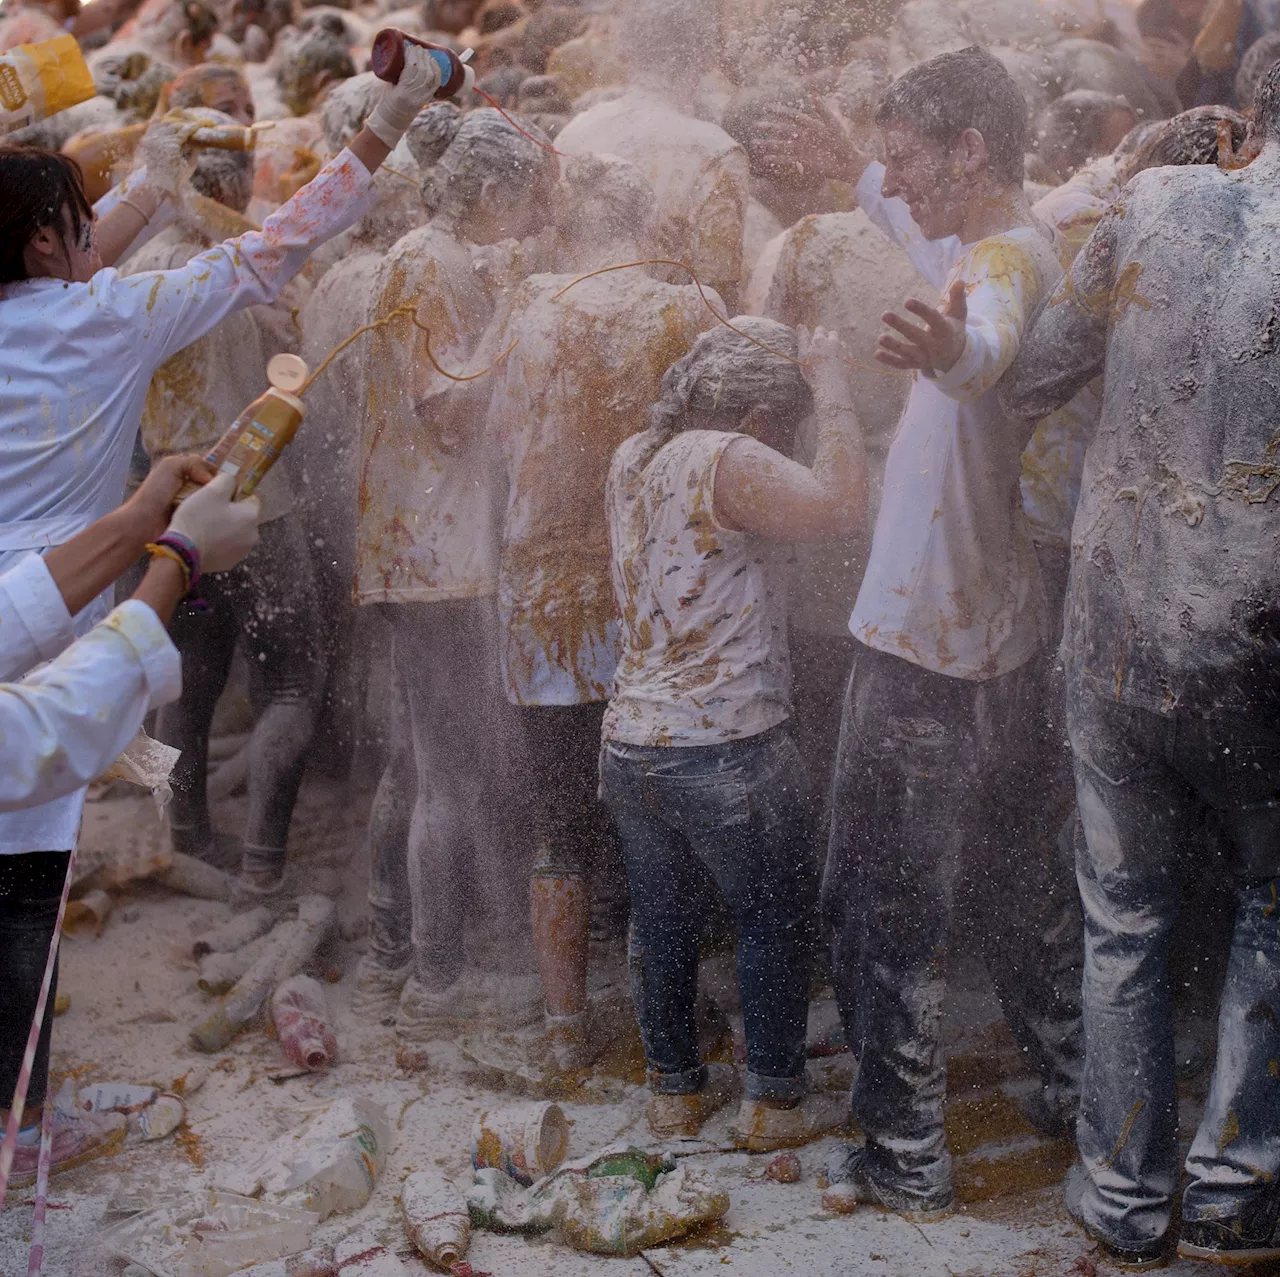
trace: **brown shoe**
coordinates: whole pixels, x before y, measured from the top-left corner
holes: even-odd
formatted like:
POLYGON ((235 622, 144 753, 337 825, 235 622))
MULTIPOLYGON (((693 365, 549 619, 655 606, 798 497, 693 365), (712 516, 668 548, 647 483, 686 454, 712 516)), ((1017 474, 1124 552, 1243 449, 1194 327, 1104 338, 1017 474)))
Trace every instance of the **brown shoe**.
POLYGON ((776 1101, 744 1099, 729 1133, 736 1147, 759 1153, 800 1146, 822 1136, 844 1124, 848 1117, 847 1098, 838 1095, 819 1092, 805 1096, 797 1105, 785 1106, 776 1101))
POLYGON ((650 1132, 659 1140, 696 1138, 708 1117, 728 1103, 736 1088, 736 1076, 731 1066, 723 1064, 708 1064, 706 1068, 706 1079, 701 1090, 695 1093, 675 1095, 655 1094, 649 1099, 647 1115, 650 1132))

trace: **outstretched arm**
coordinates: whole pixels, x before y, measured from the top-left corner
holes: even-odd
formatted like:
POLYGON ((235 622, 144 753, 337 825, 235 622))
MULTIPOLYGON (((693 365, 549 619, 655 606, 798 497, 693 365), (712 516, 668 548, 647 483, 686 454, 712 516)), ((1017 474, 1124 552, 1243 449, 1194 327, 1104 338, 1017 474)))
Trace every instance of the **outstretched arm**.
POLYGON ((717 520, 728 527, 784 541, 823 541, 856 534, 865 524, 867 502, 866 458, 859 423, 850 404, 837 337, 818 329, 802 354, 813 393, 817 427, 816 451, 812 467, 803 466, 753 438, 743 437, 732 442, 721 457, 715 480, 714 507, 717 520))

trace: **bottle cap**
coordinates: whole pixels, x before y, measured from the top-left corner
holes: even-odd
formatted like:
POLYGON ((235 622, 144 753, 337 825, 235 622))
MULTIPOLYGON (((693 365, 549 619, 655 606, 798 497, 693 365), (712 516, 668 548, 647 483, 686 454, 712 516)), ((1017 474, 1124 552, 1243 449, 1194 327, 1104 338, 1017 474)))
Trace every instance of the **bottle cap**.
POLYGON ((296 393, 304 386, 309 374, 308 366, 301 357, 290 353, 281 353, 272 357, 267 366, 267 378, 270 385, 276 389, 292 394, 296 393))

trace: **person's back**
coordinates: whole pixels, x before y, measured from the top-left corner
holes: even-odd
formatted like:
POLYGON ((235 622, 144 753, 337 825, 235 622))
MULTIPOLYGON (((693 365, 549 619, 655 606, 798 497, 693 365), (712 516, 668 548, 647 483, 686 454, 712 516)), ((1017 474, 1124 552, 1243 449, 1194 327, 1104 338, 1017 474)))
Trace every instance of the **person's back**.
POLYGON ((1278 335, 1275 302, 1277 266, 1271 261, 1277 214, 1274 167, 1260 160, 1240 173, 1225 173, 1210 164, 1140 174, 1086 251, 1082 280, 1097 276, 1112 314, 1105 350, 1107 370, 1101 424, 1087 455, 1077 529, 1073 649, 1095 684, 1156 711, 1170 707, 1272 714, 1280 707, 1280 618, 1276 603, 1280 588, 1276 524, 1268 500, 1280 484, 1276 418, 1280 400, 1272 364, 1278 335))
POLYGON ((490 416, 501 439, 509 480, 500 587, 504 615, 503 660, 510 698, 521 704, 607 699, 612 682, 616 627, 603 503, 605 478, 614 448, 641 427, 663 372, 713 320, 693 287, 664 283, 637 271, 586 279, 556 301, 556 295, 575 281, 575 274, 533 275, 517 291, 499 346, 520 339, 496 378, 490 416))
POLYGON ((1083 987, 1086 1062, 1078 1137, 1083 1161, 1067 1202, 1108 1255, 1154 1267, 1167 1249, 1178 1177, 1170 963, 1186 882, 1206 864, 1205 822, 1212 814, 1232 877, 1212 871, 1234 895, 1234 930, 1222 996, 1217 1063, 1204 1113, 1187 1159, 1178 1253, 1223 1264, 1280 1258, 1272 1184, 1280 1168, 1273 1107, 1255 1108, 1275 1056, 1275 1031, 1254 1029, 1256 1009, 1275 996, 1280 946, 1271 918, 1280 874, 1280 762, 1276 530, 1271 498, 1277 488, 1274 231, 1280 174, 1280 67, 1272 67, 1259 91, 1251 132, 1262 153, 1243 171, 1223 172, 1208 164, 1148 170, 1128 184, 1048 301, 1007 376, 1001 396, 1013 413, 1037 419, 1105 370, 1102 418, 1085 457, 1082 494, 1074 529, 1064 642, 1068 717, 1083 838, 1076 845, 1087 941, 1083 987))
POLYGON ((737 283, 742 277, 742 232, 748 189, 748 166, 745 153, 719 126, 683 114, 654 94, 634 88, 616 99, 596 105, 573 120, 557 138, 557 149, 567 154, 614 154, 635 164, 653 186, 663 213, 666 248, 677 258, 688 252, 691 266, 705 284, 721 287, 737 283))
POLYGON ((640 745, 695 745, 717 743, 763 732, 790 716, 790 673, 785 633, 786 605, 780 570, 780 549, 753 533, 730 530, 716 519, 712 506, 716 470, 726 448, 741 436, 728 431, 694 430, 682 432, 655 452, 649 433, 633 437, 618 448, 605 496, 615 557, 615 590, 623 606, 623 652, 616 675, 616 691, 605 720, 605 738, 640 745))

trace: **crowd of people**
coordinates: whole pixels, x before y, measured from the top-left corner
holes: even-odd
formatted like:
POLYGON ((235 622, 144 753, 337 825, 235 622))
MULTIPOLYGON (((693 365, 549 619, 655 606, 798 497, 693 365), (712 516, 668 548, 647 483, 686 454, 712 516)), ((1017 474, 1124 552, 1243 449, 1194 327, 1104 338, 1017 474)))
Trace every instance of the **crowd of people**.
MULTIPOLYGON (((591 1069, 614 1027, 593 1011, 592 939, 623 936, 657 1139, 694 1138, 712 1112, 738 1099, 732 1139, 753 1152, 795 1146, 855 1121, 862 1134, 831 1164, 826 1204, 932 1218, 954 1206, 942 1024, 954 951, 980 955, 1018 1047, 1041 1081, 1026 1114, 1041 1132, 1079 1141, 1066 1204, 1115 1264, 1156 1268, 1172 1252, 1220 1264, 1280 1257, 1280 634, 1274 358, 1280 274, 1270 237, 1280 215, 1280 14, 1269 0, 1145 0, 1135 6, 983 0, 847 6, 429 0, 419 9, 299 7, 290 0, 98 0, 85 10, 27 0, 0 17, 0 49, 71 29, 87 50, 99 96, 16 135, 0 153, 0 620, 7 702, 0 821, 0 1100, 16 1085, 87 785, 155 707, 154 735, 181 750, 166 822, 174 851, 235 871, 239 901, 280 907, 307 884, 286 846, 307 768, 354 787, 371 752, 380 770, 369 818, 369 944, 354 974, 353 1009, 415 1044, 464 1031, 531 1026, 527 1066, 550 1075, 591 1069), (1179 1207, 1172 964, 1204 890, 1230 901, 1223 952, 1217 1060, 1179 1207), (263 387, 266 360, 287 350, 319 369, 296 444, 246 503, 219 478, 168 513, 178 487, 212 477, 199 458, 263 387), (215 831, 208 797, 209 735, 238 651, 248 662, 254 711, 243 830, 215 831), (746 1069, 705 1061, 699 1038, 699 961, 713 917, 734 934, 746 1069), (806 1086, 811 990, 830 982, 858 1071, 849 1102, 806 1086), (439 101, 440 67, 412 44, 396 86, 366 70, 373 33, 386 24, 476 55, 477 91, 439 101), (257 122, 252 150, 199 148, 195 127, 257 122), (100 594, 145 548, 126 603, 109 615, 100 594)), ((60 1115, 54 1169, 81 1161, 119 1134, 91 1115, 60 1115)), ((50 1039, 46 1021, 17 1144, 17 1175, 33 1174, 50 1039)))

